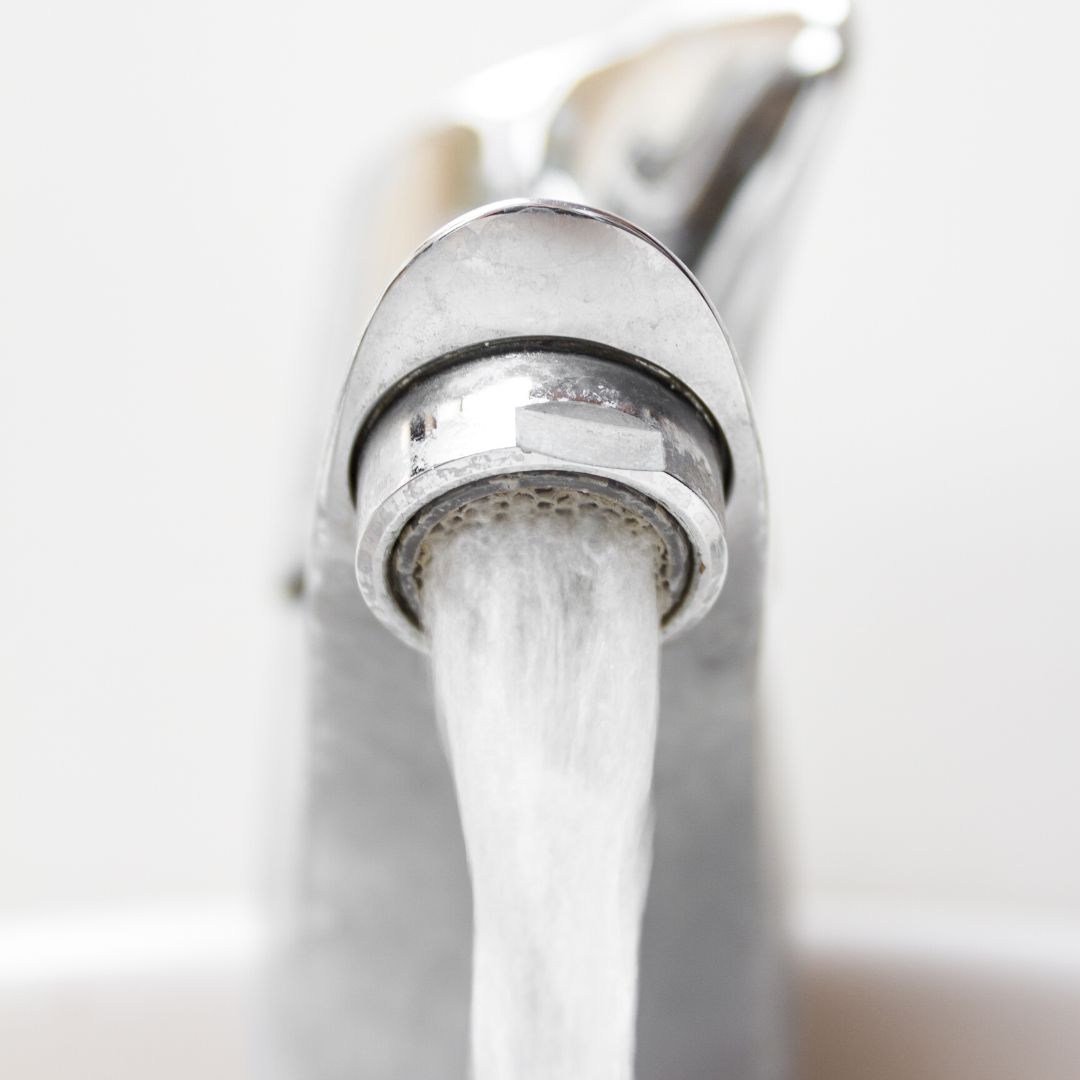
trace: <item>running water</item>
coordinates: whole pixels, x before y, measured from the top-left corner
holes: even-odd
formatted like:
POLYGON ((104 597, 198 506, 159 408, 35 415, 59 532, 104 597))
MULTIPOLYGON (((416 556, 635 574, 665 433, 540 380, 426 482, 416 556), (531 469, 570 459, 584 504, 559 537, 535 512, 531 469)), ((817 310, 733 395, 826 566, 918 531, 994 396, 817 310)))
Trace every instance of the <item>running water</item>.
POLYGON ((487 499, 460 512, 427 543, 423 613, 431 642, 436 700, 455 780, 473 887, 474 923, 472 1050, 474 1080, 632 1080, 639 936, 651 859, 650 791, 656 733, 659 643, 655 532, 603 500, 543 489, 487 499))

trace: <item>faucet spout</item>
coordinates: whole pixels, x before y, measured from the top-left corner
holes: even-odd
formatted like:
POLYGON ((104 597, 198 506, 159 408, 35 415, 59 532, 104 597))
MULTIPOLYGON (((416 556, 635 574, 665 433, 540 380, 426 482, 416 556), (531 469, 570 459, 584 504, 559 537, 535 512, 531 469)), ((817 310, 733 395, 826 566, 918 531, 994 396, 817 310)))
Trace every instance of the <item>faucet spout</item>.
POLYGON ((280 1032, 296 1080, 444 1080, 467 1075, 472 898, 453 782, 438 736, 422 652, 431 636, 423 597, 432 537, 472 509, 496 507, 515 493, 551 493, 627 518, 656 551, 658 636, 665 638, 655 750, 653 868, 641 931, 636 1076, 780 1080, 787 1076, 784 993, 758 801, 755 676, 761 614, 766 512, 761 456, 744 378, 728 333, 750 340, 766 294, 776 228, 845 52, 846 4, 806 1, 800 6, 761 6, 722 22, 701 15, 636 26, 606 42, 583 42, 497 69, 467 87, 448 120, 411 145, 389 176, 395 211, 384 215, 373 264, 398 266, 404 249, 420 245, 387 287, 371 318, 343 388, 322 471, 305 580, 309 625, 310 719, 295 912, 282 953, 280 1032))

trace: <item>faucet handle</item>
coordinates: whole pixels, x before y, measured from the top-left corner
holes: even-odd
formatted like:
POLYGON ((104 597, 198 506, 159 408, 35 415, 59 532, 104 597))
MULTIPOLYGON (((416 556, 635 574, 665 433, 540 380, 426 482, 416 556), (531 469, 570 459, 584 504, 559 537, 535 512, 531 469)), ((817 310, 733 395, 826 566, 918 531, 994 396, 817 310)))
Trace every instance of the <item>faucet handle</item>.
POLYGON ((443 119, 406 145, 385 173, 375 244, 380 282, 388 279, 413 248, 448 221, 483 204, 511 198, 555 199, 588 205, 627 219, 659 240, 702 280, 744 356, 772 280, 775 226, 819 134, 836 80, 846 61, 850 4, 845 0, 770 0, 736 4, 714 0, 646 14, 598 37, 582 39, 512 60, 474 77, 462 87, 443 119))

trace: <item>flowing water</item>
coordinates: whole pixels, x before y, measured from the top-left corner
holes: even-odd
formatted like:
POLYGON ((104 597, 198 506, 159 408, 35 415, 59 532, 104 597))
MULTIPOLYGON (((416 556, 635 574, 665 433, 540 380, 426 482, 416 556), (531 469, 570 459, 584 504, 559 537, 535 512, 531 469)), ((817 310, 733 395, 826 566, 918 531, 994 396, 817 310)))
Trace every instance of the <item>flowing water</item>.
POLYGON ((650 791, 656 731, 659 640, 655 534, 625 513, 590 498, 543 492, 487 500, 429 541, 424 574, 424 618, 430 636, 437 706, 458 795, 474 896, 472 1053, 474 1080, 628 1080, 632 1077, 640 925, 651 859, 650 791))

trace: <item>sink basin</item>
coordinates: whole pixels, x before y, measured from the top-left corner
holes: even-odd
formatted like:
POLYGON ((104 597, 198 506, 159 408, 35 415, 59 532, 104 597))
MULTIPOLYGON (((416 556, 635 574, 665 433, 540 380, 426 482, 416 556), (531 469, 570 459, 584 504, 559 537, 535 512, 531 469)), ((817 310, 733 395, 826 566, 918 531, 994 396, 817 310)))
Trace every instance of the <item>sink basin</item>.
MULTIPOLYGON (((800 1056, 805 1080, 941 1080, 1075 1080, 1080 1068, 1080 926, 1073 923, 825 903, 801 911, 793 923, 794 976, 801 1021, 800 1056)), ((257 1063, 258 972, 262 938, 256 918, 243 908, 225 907, 38 922, 0 927, 0 1075, 35 1080, 191 1080, 234 1080, 263 1074, 257 1063)))

